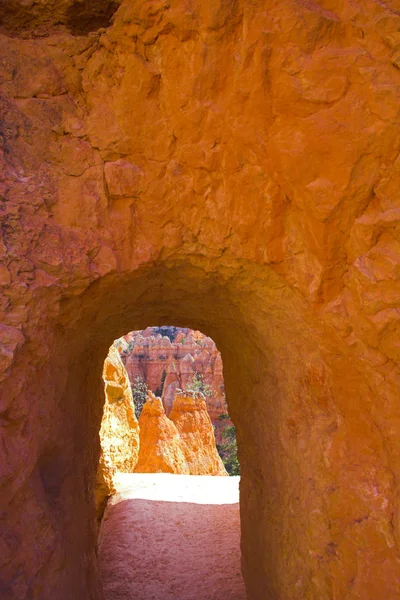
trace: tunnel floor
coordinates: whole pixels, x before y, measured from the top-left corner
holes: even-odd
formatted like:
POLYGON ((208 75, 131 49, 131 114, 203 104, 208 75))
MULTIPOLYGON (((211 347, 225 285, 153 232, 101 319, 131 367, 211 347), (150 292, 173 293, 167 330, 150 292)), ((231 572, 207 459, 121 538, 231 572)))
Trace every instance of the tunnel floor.
POLYGON ((110 499, 103 520, 100 533, 99 556, 105 600, 221 600, 245 600, 246 596, 240 566, 240 530, 238 477, 198 476, 163 474, 118 474, 116 478, 117 494, 110 499))

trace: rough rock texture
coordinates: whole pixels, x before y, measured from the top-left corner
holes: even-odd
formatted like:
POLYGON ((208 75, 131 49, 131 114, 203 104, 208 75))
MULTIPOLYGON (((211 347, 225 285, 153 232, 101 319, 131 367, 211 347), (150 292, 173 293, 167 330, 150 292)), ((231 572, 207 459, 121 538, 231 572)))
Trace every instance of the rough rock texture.
POLYGON ((177 393, 169 419, 166 415, 162 400, 149 391, 148 397, 139 418, 140 436, 140 450, 135 472, 142 473, 169 473, 199 475, 227 475, 226 471, 217 451, 213 427, 207 411, 207 407, 202 394, 177 393))
POLYGON ((194 475, 227 475, 225 468, 216 448, 216 442, 211 420, 207 411, 207 407, 204 396, 200 393, 180 392, 178 391, 175 396, 172 409, 169 418, 174 423, 179 434, 184 455, 189 468, 189 474, 194 475))
POLYGON ((399 218, 400 155, 400 17, 396 0, 237 0, 230 2, 202 0, 123 0, 108 27, 81 36, 59 24, 58 5, 88 7, 89 1, 57 0, 30 4, 40 11, 41 37, 33 37, 37 17, 21 38, 28 2, 1 2, 0 265, 0 419, 1 588, 9 600, 101 599, 96 552, 96 523, 93 497, 99 453, 99 432, 104 398, 101 368, 111 342, 128 331, 171 323, 200 330, 214 339, 222 355, 229 412, 237 428, 241 478, 241 516, 244 577, 249 600, 382 600, 399 600, 400 514, 399 218))
POLYGON ((137 376, 144 379, 152 392, 160 396, 162 383, 163 373, 174 358, 174 354, 176 355, 177 350, 168 337, 153 332, 153 328, 148 328, 143 331, 131 332, 120 339, 121 345, 119 349, 132 384, 137 376))
POLYGON ((95 492, 96 516, 99 524, 101 520, 108 500, 112 495, 116 493, 116 489, 114 480, 117 470, 108 457, 104 455, 104 454, 101 448, 97 474, 95 492))
POLYGON ((138 460, 135 471, 139 473, 172 473, 189 474, 189 468, 183 451, 181 439, 176 427, 170 419, 166 416, 161 399, 150 392, 139 418, 140 436, 140 447, 138 460))
POLYGON ((0 27, 9 34, 25 37, 39 37, 60 31, 66 28, 74 34, 82 35, 109 25, 111 17, 123 0, 66 0, 14 0, 10 2, 6 0, 0 4, 0 27))
POLYGON ((103 375, 105 394, 105 402, 103 416, 100 431, 100 440, 103 453, 119 472, 133 472, 137 463, 139 451, 139 425, 135 415, 134 406, 130 384, 128 376, 117 349, 112 344, 104 364, 103 375))
POLYGON ((140 598, 140 600, 214 600, 222 598, 229 600, 245 600, 246 596, 240 566, 240 532, 238 478, 200 477, 164 474, 119 474, 116 478, 118 494, 113 497, 107 507, 101 529, 99 545, 99 560, 105 600, 140 598))
POLYGON ((195 372, 201 374, 204 382, 209 387, 211 395, 206 397, 207 408, 216 432, 217 441, 221 442, 221 432, 227 426, 232 425, 230 420, 221 421, 218 417, 222 414, 226 414, 228 409, 225 397, 225 390, 221 355, 212 339, 199 332, 184 328, 178 328, 164 327, 160 335, 158 328, 150 327, 143 331, 131 332, 119 340, 121 356, 125 365, 132 384, 137 376, 144 379, 151 390, 158 396, 162 395, 163 403, 168 416, 172 408, 176 390, 188 388, 192 382, 195 372))
POLYGON ((117 471, 124 472, 133 472, 138 459, 139 447, 139 428, 135 413, 129 379, 116 347, 112 345, 109 350, 103 368, 103 377, 105 397, 103 416, 100 431, 100 437, 101 449, 96 482, 95 497, 97 521, 101 519, 108 499, 115 491, 114 478, 117 471))

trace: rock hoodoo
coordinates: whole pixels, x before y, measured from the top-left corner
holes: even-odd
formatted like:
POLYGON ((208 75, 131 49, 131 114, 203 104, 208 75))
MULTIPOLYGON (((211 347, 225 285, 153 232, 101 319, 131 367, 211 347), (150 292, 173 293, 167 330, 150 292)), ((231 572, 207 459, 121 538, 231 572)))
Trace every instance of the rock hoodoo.
POLYGON ((216 443, 213 428, 204 397, 201 393, 176 391, 172 409, 169 416, 170 420, 174 423, 179 434, 184 455, 191 475, 225 475, 227 474, 221 459, 216 449, 216 443))
POLYGON ((220 421, 219 416, 228 412, 225 396, 225 390, 221 355, 212 339, 198 331, 176 327, 150 327, 145 330, 132 332, 126 335, 118 341, 118 346, 132 385, 138 377, 144 380, 149 387, 156 395, 161 396, 167 415, 170 414, 177 389, 189 389, 197 373, 200 375, 209 392, 205 398, 207 409, 213 424, 217 441, 220 442, 222 430, 232 424, 230 420, 220 421))
POLYGON ((227 475, 225 469, 216 449, 215 436, 204 398, 201 394, 189 394, 181 392, 176 394, 170 418, 166 415, 162 401, 150 392, 139 419, 140 433, 140 446, 139 457, 135 472, 142 473, 155 473, 159 472, 198 475, 227 475))
POLYGON ((140 432, 140 446, 139 457, 135 471, 139 473, 155 473, 159 472, 172 473, 189 474, 189 470, 182 447, 180 436, 173 422, 166 416, 161 399, 157 397, 150 391, 147 400, 143 407, 139 420, 140 432))
POLYGON ((400 280, 400 121, 400 14, 397 0, 217 0, 29 1, 0 1, 0 412, 1 432, 0 457, 0 590, 7 600, 102 599, 96 555, 96 518, 93 499, 100 449, 99 438, 104 392, 101 375, 104 358, 113 340, 132 330, 173 322, 210 335, 222 353, 229 412, 236 426, 241 473, 240 495, 242 568, 249 600, 399 600, 400 548, 400 280), (102 6, 106 18, 90 20, 102 6))

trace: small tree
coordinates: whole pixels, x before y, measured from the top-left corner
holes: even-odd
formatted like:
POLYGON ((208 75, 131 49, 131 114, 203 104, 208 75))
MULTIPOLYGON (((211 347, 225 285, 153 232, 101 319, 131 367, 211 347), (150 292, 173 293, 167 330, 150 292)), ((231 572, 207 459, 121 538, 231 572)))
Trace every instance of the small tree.
MULTIPOLYGON (((236 427, 232 426, 227 426, 222 432, 222 436, 225 441, 221 444, 217 444, 217 448, 228 474, 232 476, 236 475, 240 475, 240 466, 237 455, 236 427)), ((222 421, 229 419, 229 414, 222 414, 217 418, 222 421)))
POLYGON ((187 385, 187 391, 199 392, 203 393, 205 397, 212 397, 213 393, 211 386, 205 383, 204 380, 203 374, 199 373, 196 371, 193 376, 192 381, 187 385))
POLYGON ((147 398, 148 392, 148 387, 146 383, 143 378, 137 376, 134 380, 132 384, 132 392, 135 408, 135 414, 138 419, 139 417, 147 398))
POLYGON ((229 420, 230 418, 228 413, 223 413, 218 416, 218 420, 220 421, 229 420))

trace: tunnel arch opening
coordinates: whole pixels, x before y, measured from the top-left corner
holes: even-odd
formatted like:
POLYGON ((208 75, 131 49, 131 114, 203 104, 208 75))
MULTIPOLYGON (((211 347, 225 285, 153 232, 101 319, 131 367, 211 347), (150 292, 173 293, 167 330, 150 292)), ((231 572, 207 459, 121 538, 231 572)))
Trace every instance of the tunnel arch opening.
MULTIPOLYGON (((81 510, 74 526, 77 534, 86 547, 85 552, 95 552, 94 513, 87 501, 87 494, 94 489, 99 452, 98 434, 100 427, 104 398, 103 382, 99 376, 107 351, 113 340, 130 330, 144 329, 150 323, 155 326, 173 323, 179 326, 199 330, 213 339, 221 351, 229 413, 237 429, 239 459, 242 467, 241 495, 246 486, 246 463, 256 472, 249 478, 260 483, 263 477, 257 472, 259 452, 254 435, 249 433, 244 456, 242 440, 257 420, 251 416, 252 396, 262 397, 257 392, 262 386, 262 358, 259 345, 250 343, 249 332, 257 329, 246 323, 234 299, 235 291, 213 274, 191 263, 184 265, 161 266, 115 279, 105 277, 93 284, 83 298, 66 298, 62 308, 66 318, 59 329, 65 372, 63 397, 69 399, 60 427, 65 428, 67 422, 71 423, 71 437, 77 441, 76 447, 70 449, 70 462, 81 465, 80 481, 88 482, 80 493, 81 510), (71 314, 79 315, 75 321, 71 321, 71 314), (76 415, 80 417, 77 424, 76 415)), ((80 486, 77 476, 70 494, 78 502, 76 485, 80 486)), ((97 585, 97 576, 93 572, 87 574, 96 578, 89 586, 97 585)), ((251 543, 253 548, 258 535, 255 531, 251 543)), ((255 489, 253 485, 252 502, 256 501, 255 489)), ((245 520, 242 509, 242 528, 245 520)))
MULTIPOLYGON (((160 423, 154 422, 154 427, 160 428, 163 422, 167 426, 171 418, 187 424, 188 432, 182 432, 185 437, 194 436, 193 444, 199 443, 199 451, 202 447, 201 435, 196 433, 197 427, 203 427, 206 446, 202 464, 199 457, 186 466, 192 474, 214 474, 223 469, 218 460, 214 461, 212 449, 215 445, 219 456, 224 463, 228 473, 232 475, 239 475, 240 469, 237 457, 235 428, 229 416, 223 373, 223 364, 220 352, 213 340, 199 331, 165 325, 161 327, 148 327, 144 330, 129 332, 114 341, 104 365, 103 374, 106 398, 105 411, 103 415, 102 430, 104 436, 108 428, 103 427, 105 416, 109 419, 111 428, 117 435, 118 422, 122 429, 128 429, 135 416, 138 421, 150 393, 161 400, 158 408, 166 415, 159 413, 160 423), (125 403, 129 412, 129 419, 122 414, 111 420, 112 406, 117 413, 125 403), (134 405, 134 416, 130 409, 130 405, 134 405)), ((139 428, 141 440, 139 462, 143 468, 146 460, 141 447, 148 440, 145 428, 149 427, 151 411, 148 405, 146 411, 147 424, 139 428)), ((126 447, 126 442, 121 434, 120 444, 126 447)), ((113 444, 118 443, 118 439, 112 434, 113 444)), ((168 467, 174 471, 176 467, 172 464, 168 467)), ((157 439, 153 438, 152 443, 158 445, 157 439)), ((151 454, 157 455, 155 448, 151 454)), ((183 447, 188 445, 182 440, 183 447)))
POLYGON ((99 522, 99 565, 105 600, 118 596, 168 599, 194 597, 202 599, 225 595, 234 600, 246 598, 240 564, 239 475, 235 429, 229 417, 225 395, 221 356, 213 340, 200 332, 184 328, 165 326, 130 332, 113 342, 104 364, 103 372, 105 403, 100 432, 101 450, 96 489, 96 511, 99 522), (151 574, 147 572, 147 564, 152 565, 151 574))
MULTIPOLYGON (((296 538, 293 555, 307 551, 307 511, 293 512, 301 499, 301 487, 304 480, 299 471, 311 468, 309 463, 302 465, 302 456, 297 447, 298 438, 286 429, 296 404, 296 388, 304 377, 304 355, 316 363, 319 349, 299 316, 302 305, 271 270, 243 264, 229 267, 219 260, 214 265, 194 257, 186 261, 164 261, 143 269, 130 270, 103 277, 91 285, 84 295, 77 298, 72 294, 63 301, 53 368, 59 373, 56 381, 61 407, 51 434, 58 440, 69 431, 71 441, 59 454, 72 467, 63 489, 64 509, 58 529, 80 538, 75 546, 77 559, 71 558, 67 569, 81 573, 80 555, 92 556, 87 569, 84 590, 98 589, 96 549, 96 528, 93 495, 99 452, 99 433, 104 399, 104 387, 100 376, 104 359, 113 340, 130 330, 173 323, 182 327, 199 330, 213 339, 221 351, 229 412, 237 431, 238 452, 241 468, 240 501, 242 538, 241 543, 243 573, 249 598, 272 597, 285 585, 285 559, 281 551, 282 540, 289 534, 296 538), (71 526, 70 510, 75 510, 76 518, 71 526), (287 370, 294 376, 288 379, 287 370)), ((309 430, 312 425, 304 419, 298 426, 309 430)))
POLYGON ((237 425, 242 473, 242 544, 244 571, 251 600, 358 597, 391 598, 397 589, 400 554, 400 442, 398 344, 398 245, 396 180, 399 174, 397 114, 393 98, 398 92, 397 26, 388 7, 369 0, 350 11, 345 3, 270 2, 196 2, 124 2, 109 28, 108 0, 9 0, 1 2, 3 106, 2 207, 4 247, 0 243, 2 296, 1 389, 1 589, 8 598, 101 598, 97 572, 93 493, 102 402, 101 363, 112 340, 130 329, 171 322, 200 329, 215 339, 223 352, 231 415, 240 404, 237 425), (90 26, 86 6, 107 30, 86 36, 67 34, 90 26))
POLYGON ((226 398, 221 355, 214 341, 198 331, 174 326, 148 327, 144 330, 132 331, 113 341, 103 365, 102 373, 105 401, 100 431, 101 451, 96 490, 96 510, 99 520, 102 516, 107 497, 113 493, 112 481, 115 472, 164 472, 197 475, 240 475, 240 469, 237 454, 236 430, 230 418, 226 398))

